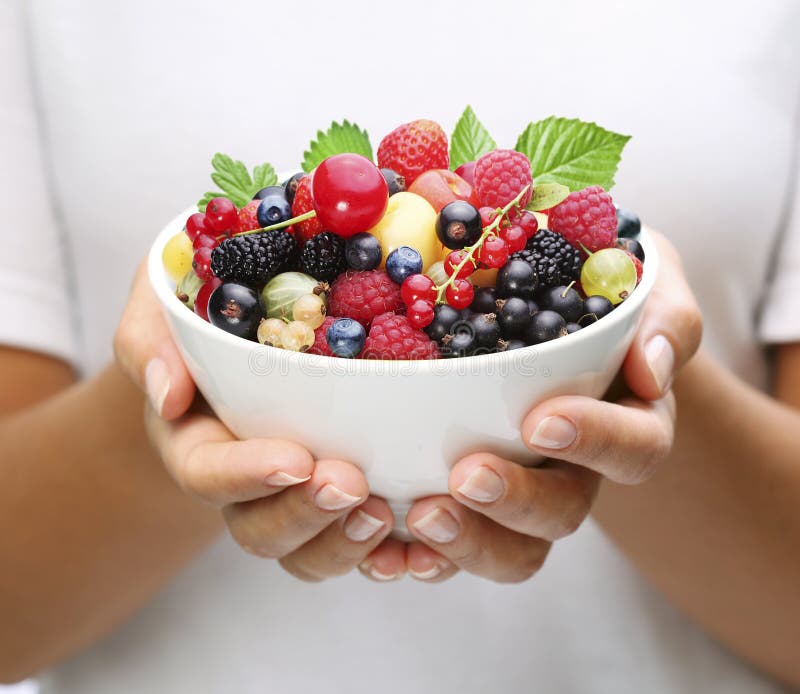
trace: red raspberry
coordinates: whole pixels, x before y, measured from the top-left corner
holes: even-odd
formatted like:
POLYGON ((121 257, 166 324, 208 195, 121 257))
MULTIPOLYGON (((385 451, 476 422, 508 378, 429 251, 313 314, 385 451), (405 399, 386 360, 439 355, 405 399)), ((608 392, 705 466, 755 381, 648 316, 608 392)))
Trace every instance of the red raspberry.
POLYGON ((413 327, 406 316, 392 313, 385 313, 374 318, 360 357, 366 359, 411 360, 418 360, 439 359, 439 353, 436 343, 429 338, 424 332, 413 327))
POLYGON ((627 255, 631 258, 636 268, 637 278, 637 287, 641 280, 643 272, 643 265, 640 259, 631 252, 626 250, 627 255))
POLYGON ((261 200, 252 200, 239 210, 237 223, 233 233, 238 233, 260 228, 260 225, 257 218, 257 211, 261 200))
MULTIPOLYGON (((314 209, 311 193, 311 176, 307 175, 302 178, 298 184, 292 206, 292 216, 295 217, 310 211, 314 209)), ((298 247, 302 248, 305 242, 311 238, 323 232, 324 228, 320 220, 316 216, 302 222, 297 223, 293 225, 298 239, 298 247)))
POLYGON ((404 177, 408 188, 420 174, 429 169, 449 169, 448 141, 445 132, 438 123, 425 119, 419 119, 400 126, 385 136, 378 147, 377 156, 379 168, 390 168, 404 177))
POLYGON ((530 201, 532 194, 532 177, 530 161, 524 154, 512 150, 502 149, 496 149, 480 157, 476 162, 474 172, 475 189, 478 195, 481 205, 493 208, 503 207, 509 203, 527 186, 530 188, 520 201, 520 206, 524 208, 530 201))
POLYGON ((401 312, 404 307, 399 286, 390 279, 387 273, 381 270, 350 272, 340 274, 333 284, 330 291, 329 314, 341 317, 351 318, 360 322, 367 329, 374 317, 387 312, 394 313, 401 312))
POLYGON ((599 186, 591 186, 582 190, 571 193, 565 200, 554 207, 549 214, 548 225, 551 230, 562 235, 573 246, 582 250, 581 243, 590 253, 605 248, 613 247, 616 239, 617 221, 616 211, 611 196, 599 186))
POLYGON ((313 346, 309 349, 307 353, 334 357, 335 356, 331 351, 326 338, 326 334, 328 329, 334 321, 338 319, 338 317, 326 316, 322 324, 315 329, 315 341, 313 346))

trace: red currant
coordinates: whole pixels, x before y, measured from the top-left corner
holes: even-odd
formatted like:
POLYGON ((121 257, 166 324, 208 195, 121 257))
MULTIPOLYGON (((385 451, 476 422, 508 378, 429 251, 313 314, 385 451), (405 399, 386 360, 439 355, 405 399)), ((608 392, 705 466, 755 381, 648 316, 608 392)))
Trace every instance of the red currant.
POLYGON ((191 215, 187 220, 185 226, 186 233, 190 240, 193 241, 199 236, 206 233, 205 216, 203 213, 198 212, 191 215))
POLYGON ((207 247, 201 247, 195 251, 192 264, 196 275, 204 282, 208 282, 212 280, 214 276, 211 270, 211 259, 212 249, 207 247))
POLYGON ((406 278, 401 285, 401 298, 408 307, 418 300, 435 301, 437 297, 437 291, 434 281, 429 277, 423 274, 414 274, 406 278))
MULTIPOLYGON (((455 250, 448 255, 444 262, 444 269, 448 277, 452 277, 454 271, 461 263, 468 254, 462 250, 455 250)), ((466 262, 457 275, 458 279, 464 279, 470 276, 476 269, 474 262, 471 260, 466 262)))
POLYGON ((212 198, 207 205, 205 216, 205 225, 212 231, 218 234, 228 231, 236 226, 238 218, 238 212, 234 204, 229 199, 222 197, 212 198))
POLYGON ((490 268, 500 268, 507 262, 509 254, 509 249, 505 240, 498 236, 492 234, 487 237, 478 253, 479 260, 490 268))
POLYGON ((409 306, 407 313, 407 317, 410 324, 416 328, 421 329, 432 323, 434 318, 434 302, 421 299, 418 299, 409 306))
POLYGON ((203 247, 209 248, 213 248, 219 245, 219 241, 213 236, 206 234, 200 234, 194 239, 193 244, 193 248, 197 250, 203 247))
POLYGON ((485 228, 489 226, 495 219, 499 211, 495 208, 485 206, 478 209, 481 217, 483 227, 485 228))
POLYGON ((208 322, 208 305, 211 294, 222 282, 219 278, 213 277, 212 279, 201 286, 195 298, 194 309, 195 313, 208 322))
POLYGON ((453 284, 447 287, 445 294, 447 302, 450 306, 458 310, 466 308, 471 304, 474 297, 474 289, 472 284, 466 279, 456 279, 453 284))
POLYGON ((466 181, 471 185, 474 186, 474 175, 475 161, 470 161, 464 163, 455 170, 455 173, 466 181))
POLYGON ((342 237, 348 237, 371 228, 381 220, 388 205, 388 186, 380 170, 370 161, 361 155, 346 153, 332 156, 324 160, 315 170, 311 183, 311 192, 314 208, 321 223, 324 228, 342 237))
POLYGON ((514 223, 512 226, 505 228, 500 228, 499 233, 500 237, 507 243, 509 254, 519 251, 525 248, 528 237, 522 227, 514 223))
POLYGON ((536 234, 539 228, 538 220, 532 212, 525 210, 511 215, 512 223, 521 227, 524 231, 527 238, 530 238, 536 234))

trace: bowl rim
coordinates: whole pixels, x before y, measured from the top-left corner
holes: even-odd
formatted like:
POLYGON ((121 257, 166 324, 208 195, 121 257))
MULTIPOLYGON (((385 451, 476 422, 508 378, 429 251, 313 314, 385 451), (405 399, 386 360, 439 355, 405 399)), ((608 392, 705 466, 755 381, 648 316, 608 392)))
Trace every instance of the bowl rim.
MULTIPOLYGON (((628 319, 639 311, 649 296, 657 277, 660 259, 653 236, 644 225, 638 239, 644 249, 646 261, 643 265, 643 276, 635 291, 610 314, 578 331, 554 340, 511 351, 449 359, 423 360, 385 360, 349 359, 347 368, 350 375, 385 374, 388 365, 412 365, 424 373, 436 372, 440 376, 449 372, 464 369, 467 365, 479 369, 488 365, 499 368, 530 357, 534 352, 538 358, 545 358, 553 352, 566 346, 565 340, 573 347, 591 340, 605 330, 628 319)), ((279 349, 235 336, 210 324, 185 306, 177 297, 162 262, 163 249, 168 240, 183 229, 187 218, 198 210, 195 205, 181 212, 163 227, 152 244, 147 259, 149 281, 163 307, 170 315, 203 335, 205 339, 215 340, 240 348, 247 347, 252 350, 267 350, 268 357, 288 366, 312 364, 317 368, 322 364, 333 366, 341 363, 342 358, 310 354, 279 349)))

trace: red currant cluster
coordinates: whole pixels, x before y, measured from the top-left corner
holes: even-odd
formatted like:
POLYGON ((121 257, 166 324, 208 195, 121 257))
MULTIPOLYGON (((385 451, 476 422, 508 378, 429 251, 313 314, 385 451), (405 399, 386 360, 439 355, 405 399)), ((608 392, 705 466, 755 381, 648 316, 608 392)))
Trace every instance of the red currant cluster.
POLYGON ((212 249, 219 245, 220 240, 229 236, 238 230, 239 212, 233 202, 223 196, 211 200, 208 204, 205 213, 198 212, 193 214, 187 219, 185 227, 187 235, 191 241, 194 249, 193 268, 198 277, 205 282, 210 282, 215 279, 211 269, 211 257, 212 249))

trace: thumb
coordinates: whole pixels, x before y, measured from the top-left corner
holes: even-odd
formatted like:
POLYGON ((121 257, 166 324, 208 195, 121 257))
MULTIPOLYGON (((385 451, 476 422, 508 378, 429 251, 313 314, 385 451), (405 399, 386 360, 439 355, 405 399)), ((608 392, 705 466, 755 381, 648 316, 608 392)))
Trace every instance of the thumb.
POLYGON ((178 351, 162 312, 160 304, 150 284, 146 269, 146 262, 142 262, 137 269, 130 295, 114 336, 114 349, 117 360, 123 370, 146 394, 156 412, 166 420, 172 420, 184 414, 192 403, 195 392, 195 385, 178 351))

